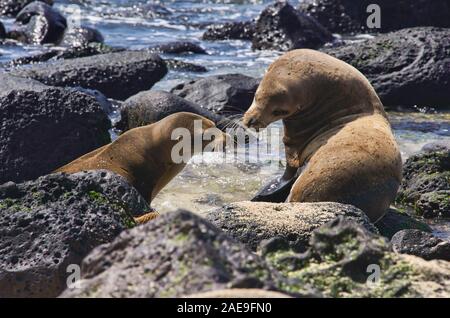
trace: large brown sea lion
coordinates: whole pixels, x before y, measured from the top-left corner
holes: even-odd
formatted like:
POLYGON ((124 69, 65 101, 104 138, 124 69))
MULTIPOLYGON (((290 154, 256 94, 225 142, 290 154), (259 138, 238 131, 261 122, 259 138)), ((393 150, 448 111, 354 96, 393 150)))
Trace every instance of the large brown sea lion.
MULTIPOLYGON (((87 170, 107 169, 124 177, 129 183, 133 185, 146 200, 150 204, 153 199, 185 166, 190 157, 204 150, 208 151, 222 150, 226 142, 227 135, 217 129, 211 131, 216 138, 211 142, 211 138, 205 138, 204 133, 210 129, 215 128, 215 123, 197 114, 181 112, 169 116, 153 124, 132 129, 126 132, 113 142, 89 153, 56 170, 56 172, 74 173, 87 170), (180 138, 173 138, 174 129, 183 129, 190 134, 182 138, 189 138, 190 147, 188 152, 186 148, 181 147, 180 138), (195 140, 201 140, 201 147, 195 146, 195 140)), ((139 224, 155 217, 156 213, 150 213, 138 219, 139 224)))
POLYGON ((253 200, 257 201, 271 201, 306 202, 329 201, 351 204, 362 209, 372 221, 376 221, 382 217, 396 195, 401 179, 401 156, 399 151, 381 102, 368 80, 356 69, 342 61, 320 52, 302 49, 288 52, 275 61, 269 68, 255 95, 254 102, 244 116, 244 125, 258 129, 263 128, 275 121, 282 119, 284 126, 284 142, 286 150, 287 167, 283 176, 265 187, 253 200))

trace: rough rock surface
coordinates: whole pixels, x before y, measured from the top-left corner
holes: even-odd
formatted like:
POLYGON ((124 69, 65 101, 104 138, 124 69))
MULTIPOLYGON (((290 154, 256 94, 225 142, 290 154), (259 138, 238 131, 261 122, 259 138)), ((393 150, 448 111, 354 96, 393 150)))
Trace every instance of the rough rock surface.
POLYGON ((61 44, 62 45, 70 47, 84 47, 91 43, 104 43, 104 38, 100 31, 92 27, 86 26, 81 26, 79 27, 71 28, 67 30, 64 36, 63 40, 61 44))
POLYGON ((288 241, 291 248, 302 252, 306 250, 311 236, 312 231, 316 229, 339 216, 344 216, 354 220, 363 225, 370 230, 379 233, 362 211, 352 206, 338 203, 282 203, 248 202, 244 201, 230 204, 230 205, 209 212, 206 217, 211 222, 237 240, 247 245, 250 249, 255 250, 262 241, 278 237, 282 238, 288 241))
POLYGON ((18 76, 35 79, 48 85, 59 86, 80 86, 86 88, 95 89, 100 91, 108 97, 116 99, 123 100, 143 90, 150 89, 154 84, 165 76, 167 72, 167 67, 163 60, 156 54, 144 50, 142 51, 125 51, 67 60, 60 60, 50 64, 42 64, 29 66, 12 70, 11 73, 18 76))
POLYGON ((425 223, 420 221, 404 212, 396 209, 390 208, 387 212, 384 217, 375 223, 375 225, 379 231, 381 235, 382 235, 390 239, 398 232, 402 230, 415 229, 427 232, 431 232, 432 230, 429 225, 425 223))
POLYGON ((194 53, 195 54, 207 54, 207 53, 204 48, 203 48, 199 45, 195 43, 186 41, 174 41, 176 42, 171 42, 163 44, 162 44, 149 48, 149 50, 157 53, 176 54, 194 53))
POLYGON ((56 297, 67 287, 66 282, 69 275, 66 271, 71 264, 80 265, 81 261, 94 247, 111 241, 124 229, 134 226, 133 214, 139 214, 149 209, 143 198, 121 176, 105 171, 90 171, 71 175, 55 174, 44 176, 36 180, 19 184, 11 182, 0 185, 0 297, 56 297))
POLYGON ((46 3, 39 1, 34 1, 29 4, 19 12, 16 18, 16 23, 22 24, 18 32, 24 38, 19 38, 17 39, 32 44, 59 44, 62 40, 67 26, 67 22, 64 16, 58 11, 46 3))
POLYGON ((396 200, 398 204, 412 206, 417 214, 421 215, 427 218, 442 216, 443 217, 450 217, 450 147, 439 147, 427 147, 421 152, 407 159, 403 167, 403 180, 396 200))
POLYGON ((217 114, 227 115, 245 112, 249 107, 253 101, 254 95, 259 84, 259 80, 242 74, 228 74, 224 75, 218 75, 210 76, 177 85, 170 91, 179 96, 197 104, 217 114))
POLYGON ((284 1, 278 1, 264 9, 257 20, 252 41, 252 48, 260 50, 270 49, 282 51, 287 51, 300 48, 317 48, 333 40, 332 34, 313 18, 295 9, 288 3, 284 1))
POLYGON ((8 70, 17 66, 29 64, 41 63, 49 61, 64 59, 69 59, 92 56, 97 55, 124 51, 124 49, 111 47, 101 43, 90 43, 86 45, 81 47, 60 48, 51 50, 43 53, 40 53, 29 56, 20 57, 3 64, 0 64, 0 66, 8 70))
POLYGON ((231 39, 236 40, 252 40, 254 35, 256 26, 255 21, 247 21, 243 22, 231 22, 209 26, 202 36, 203 40, 227 40, 231 39))
POLYGON ((48 173, 78 157, 110 142, 109 129, 111 124, 101 105, 94 97, 73 89, 66 89, 47 86, 35 81, 16 77, 0 72, 0 121, 2 125, 0 129, 0 160, 2 164, 0 168, 0 183, 11 181, 17 182, 33 179, 48 173))
POLYGON ((164 91, 151 90, 149 91, 144 91, 127 99, 122 105, 120 110, 121 116, 121 120, 116 124, 116 128, 124 131, 138 127, 154 123, 172 114, 179 112, 188 112, 201 115, 215 122, 219 128, 224 126, 228 121, 227 119, 219 115, 217 115, 194 103, 186 100, 178 96, 164 91))
POLYGON ((176 59, 165 59, 165 62, 169 70, 182 72, 203 73, 207 72, 208 70, 207 68, 202 65, 200 65, 183 61, 176 59))
POLYGON ((154 221, 124 232, 111 243, 97 248, 83 261, 80 289, 66 290, 61 297, 174 297, 229 288, 271 288, 274 284, 271 272, 260 258, 224 234, 208 222, 189 212, 183 210, 165 214, 154 221))
POLYGON ((303 292, 304 286, 311 286, 328 297, 450 297, 450 263, 443 261, 427 261, 413 256, 396 254, 392 252, 389 245, 385 239, 370 232, 360 225, 341 216, 322 227, 314 231, 310 241, 311 248, 305 253, 299 254, 287 248, 288 243, 279 242, 275 244, 278 248, 274 250, 273 244, 266 244, 266 248, 262 250, 263 255, 268 262, 288 279, 284 286, 284 292, 303 292))
POLYGON ((351 33, 384 32, 391 31, 409 27, 424 26, 450 27, 450 3, 446 0, 417 0, 413 1, 407 0, 378 0, 375 2, 371 0, 303 0, 300 4, 300 10, 315 18, 333 33, 351 33), (381 23, 380 28, 375 28, 371 29, 367 27, 367 19, 372 12, 367 13, 367 9, 370 4, 376 4, 380 6, 381 16, 381 23))
POLYGON ((355 67, 367 77, 375 89, 384 104, 389 107, 403 106, 412 107, 416 105, 422 107, 449 108, 450 94, 450 58, 448 53, 450 49, 450 29, 444 29, 428 27, 406 29, 386 34, 361 42, 325 49, 323 51, 344 61, 355 67))
POLYGON ((440 259, 450 261, 450 242, 438 238, 429 233, 423 232, 419 230, 402 230, 394 235, 391 241, 394 251, 398 253, 407 254, 418 256, 426 260, 440 259))
MULTIPOLYGON (((15 16, 27 5, 36 0, 0 0, 0 16, 2 15, 11 16, 15 16)), ((48 4, 51 5, 53 4, 53 0, 37 0, 48 4)))

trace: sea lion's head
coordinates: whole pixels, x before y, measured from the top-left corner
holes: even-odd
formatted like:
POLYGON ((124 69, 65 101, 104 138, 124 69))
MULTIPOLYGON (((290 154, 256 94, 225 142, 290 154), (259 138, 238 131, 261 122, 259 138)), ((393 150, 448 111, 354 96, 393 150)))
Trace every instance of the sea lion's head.
POLYGON ((214 122, 200 115, 186 112, 180 112, 171 115, 158 122, 161 127, 161 134, 165 135, 165 140, 169 140, 173 150, 183 153, 189 150, 189 157, 203 152, 224 151, 230 136, 218 129, 214 122))
POLYGON ((248 127, 257 129, 266 128, 271 123, 291 116, 296 113, 298 109, 292 99, 292 94, 289 94, 287 87, 286 87, 280 83, 276 83, 268 84, 264 78, 257 90, 252 104, 244 115, 243 124, 248 127))
POLYGON ((259 129, 267 127, 270 123, 280 120, 293 118, 312 111, 324 116, 345 116, 351 114, 373 112, 375 107, 378 112, 383 112, 383 107, 375 92, 366 78, 357 70, 346 63, 328 55, 314 50, 302 49, 287 52, 270 65, 257 90, 252 104, 244 115, 243 122, 246 127, 259 129))

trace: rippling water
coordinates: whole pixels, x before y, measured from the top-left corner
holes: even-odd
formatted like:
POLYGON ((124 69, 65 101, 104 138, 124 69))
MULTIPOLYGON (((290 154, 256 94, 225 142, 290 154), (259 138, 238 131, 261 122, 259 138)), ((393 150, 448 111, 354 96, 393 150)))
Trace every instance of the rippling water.
MULTIPOLYGON (((204 31, 203 25, 221 22, 254 19, 270 1, 245 0, 201 1, 162 1, 158 2, 125 0, 104 1, 98 0, 83 0, 77 1, 57 0, 56 8, 63 12, 66 17, 73 13, 74 4, 80 5, 82 23, 94 26, 101 31, 108 45, 138 49, 169 41, 186 40, 199 43, 208 51, 209 55, 186 55, 178 58, 207 67, 209 72, 201 75, 181 72, 171 72, 154 88, 166 90, 187 79, 215 74, 242 73, 252 76, 261 77, 267 67, 280 53, 273 51, 253 52, 248 41, 223 41, 213 42, 201 41, 201 36, 204 31), (162 3, 168 10, 161 10, 162 15, 158 17, 149 17, 145 10, 146 3, 162 3)), ((163 212, 180 207, 201 213, 223 203, 249 199, 266 182, 283 171, 284 158, 266 156, 259 164, 247 165, 241 157, 233 164, 218 164, 214 155, 206 156, 206 162, 200 163, 191 162, 184 171, 169 184, 154 201, 154 207, 163 212)), ((445 140, 450 142, 450 117, 449 113, 429 114, 417 113, 389 113, 404 159, 420 149, 425 143, 445 140)), ((46 50, 39 46, 0 46, 0 62, 46 50)), ((434 226, 441 236, 446 237, 449 232, 447 224, 438 223, 434 226)), ((12 19, 2 19, 8 28, 12 26, 12 19)), ((297 5, 298 1, 290 1, 293 5, 297 5)), ((279 122, 273 126, 280 127, 279 122)))

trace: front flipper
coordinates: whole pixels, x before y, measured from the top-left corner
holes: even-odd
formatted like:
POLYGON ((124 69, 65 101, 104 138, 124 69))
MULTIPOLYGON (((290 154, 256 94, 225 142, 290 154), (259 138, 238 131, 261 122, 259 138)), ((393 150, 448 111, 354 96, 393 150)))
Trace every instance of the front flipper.
POLYGON ((271 181, 262 188, 251 201, 256 202, 267 202, 280 203, 285 202, 290 192, 293 185, 297 179, 300 173, 300 169, 289 167, 287 167, 283 176, 277 178, 271 181))

